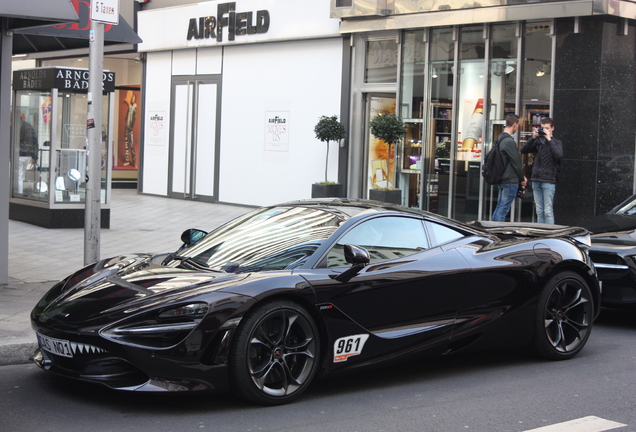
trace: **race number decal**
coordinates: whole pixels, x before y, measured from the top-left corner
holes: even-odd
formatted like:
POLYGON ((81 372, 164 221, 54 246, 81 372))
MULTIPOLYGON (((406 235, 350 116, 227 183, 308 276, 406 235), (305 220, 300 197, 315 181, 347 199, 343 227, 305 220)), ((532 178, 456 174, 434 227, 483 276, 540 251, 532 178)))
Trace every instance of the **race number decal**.
POLYGON ((340 338, 335 341, 334 346, 334 363, 346 361, 349 357, 361 354, 363 347, 369 336, 368 334, 362 334, 358 335, 353 335, 340 338))

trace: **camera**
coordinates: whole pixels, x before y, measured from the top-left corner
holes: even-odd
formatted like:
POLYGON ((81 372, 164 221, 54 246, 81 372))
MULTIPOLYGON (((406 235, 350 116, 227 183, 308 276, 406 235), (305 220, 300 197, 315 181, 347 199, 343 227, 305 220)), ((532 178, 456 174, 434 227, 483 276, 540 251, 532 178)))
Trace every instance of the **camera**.
POLYGON ((541 135, 546 135, 546 133, 543 127, 539 127, 537 130, 538 134, 541 135))

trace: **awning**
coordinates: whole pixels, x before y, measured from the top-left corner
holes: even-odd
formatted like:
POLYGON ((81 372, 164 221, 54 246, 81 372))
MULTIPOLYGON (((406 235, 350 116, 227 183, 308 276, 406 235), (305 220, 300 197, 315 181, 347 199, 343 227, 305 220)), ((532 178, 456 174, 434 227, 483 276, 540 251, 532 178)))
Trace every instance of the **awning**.
POLYGON ((70 0, 14 0, 0 2, 0 16, 8 18, 8 30, 12 30, 45 25, 78 22, 78 15, 70 0))
MULTIPOLYGON (((88 48, 89 44, 90 20, 89 21, 90 5, 89 0, 70 0, 79 16, 79 23, 43 26, 14 31, 13 54, 24 54, 82 48, 88 48)), ((143 42, 125 19, 120 15, 118 25, 104 24, 104 45, 110 45, 123 43, 132 44, 143 42)))

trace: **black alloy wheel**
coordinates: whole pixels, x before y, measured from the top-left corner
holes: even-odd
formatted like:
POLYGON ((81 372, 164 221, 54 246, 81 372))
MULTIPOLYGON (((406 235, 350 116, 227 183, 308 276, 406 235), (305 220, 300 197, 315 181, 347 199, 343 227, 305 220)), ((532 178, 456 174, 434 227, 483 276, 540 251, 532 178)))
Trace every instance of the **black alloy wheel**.
POLYGON ((586 343, 591 332, 594 315, 594 306, 590 288, 581 276, 571 271, 566 271, 557 274, 548 281, 539 298, 535 327, 534 349, 536 354, 544 358, 555 360, 563 360, 572 358, 582 350, 586 343))
POLYGON ((238 395, 253 402, 264 405, 276 405, 286 403, 298 397, 308 387, 314 376, 319 364, 319 341, 317 328, 312 318, 302 307, 291 301, 276 301, 260 306, 242 320, 234 340, 230 360, 230 372, 233 386, 238 395))

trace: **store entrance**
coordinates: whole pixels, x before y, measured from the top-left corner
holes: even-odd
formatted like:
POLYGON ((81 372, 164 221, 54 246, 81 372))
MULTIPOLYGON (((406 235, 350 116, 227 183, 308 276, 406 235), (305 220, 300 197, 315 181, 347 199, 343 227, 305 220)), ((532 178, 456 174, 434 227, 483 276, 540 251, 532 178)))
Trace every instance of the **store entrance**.
POLYGON ((173 79, 171 116, 172 122, 171 128, 172 132, 170 144, 169 197, 212 202, 216 200, 218 195, 218 148, 219 136, 220 76, 195 77, 181 77, 173 79))

